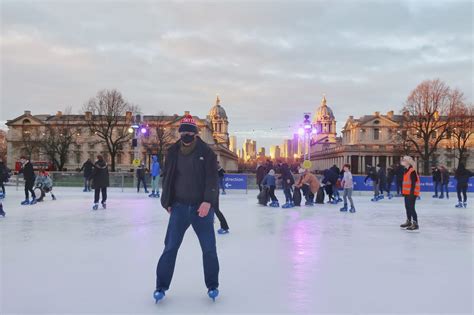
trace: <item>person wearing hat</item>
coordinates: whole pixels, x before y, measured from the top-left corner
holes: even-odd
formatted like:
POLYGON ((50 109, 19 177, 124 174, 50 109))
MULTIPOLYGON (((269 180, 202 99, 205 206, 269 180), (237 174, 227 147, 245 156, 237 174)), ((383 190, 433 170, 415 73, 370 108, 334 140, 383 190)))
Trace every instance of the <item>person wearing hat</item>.
POLYGON ((417 214, 415 208, 415 204, 417 199, 420 195, 420 179, 415 168, 416 162, 409 156, 404 156, 401 163, 406 169, 404 174, 402 188, 402 193, 404 197, 405 201, 405 206, 406 210, 407 220, 404 224, 400 225, 401 228, 405 228, 410 231, 417 230, 419 229, 417 214))
POLYGON ((170 215, 165 240, 165 247, 157 265, 156 274, 156 288, 153 299, 157 302, 165 297, 165 292, 169 289, 175 266, 177 254, 187 229, 192 226, 199 240, 202 250, 205 282, 209 297, 214 300, 219 294, 218 288, 219 264, 216 247, 216 239, 214 229, 214 211, 218 206, 219 189, 218 180, 218 175, 216 171, 217 159, 216 155, 208 145, 198 137, 198 129, 194 119, 191 115, 186 115, 181 121, 179 129, 180 139, 168 149, 164 167, 161 201, 162 206, 167 210, 170 215))
POLYGON ((299 172, 301 176, 296 185, 297 188, 301 188, 305 197, 306 201, 305 206, 314 206, 314 197, 317 193, 320 187, 320 183, 316 176, 310 172, 308 168, 300 168, 299 172))

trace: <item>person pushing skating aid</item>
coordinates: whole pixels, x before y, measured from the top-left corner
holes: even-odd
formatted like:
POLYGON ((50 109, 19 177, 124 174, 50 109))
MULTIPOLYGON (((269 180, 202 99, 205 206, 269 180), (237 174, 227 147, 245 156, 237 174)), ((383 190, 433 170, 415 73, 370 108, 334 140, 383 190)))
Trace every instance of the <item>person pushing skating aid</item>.
POLYGON ((218 179, 218 174, 216 170, 217 160, 216 155, 208 145, 197 136, 198 129, 192 115, 186 115, 181 121, 179 129, 180 139, 169 148, 164 167, 161 203, 170 215, 165 241, 165 248, 159 260, 156 271, 156 289, 154 293, 154 298, 157 303, 165 297, 165 292, 169 289, 174 271, 177 255, 185 233, 191 224, 201 244, 203 258, 205 282, 209 297, 214 300, 219 295, 219 264, 216 247, 216 239, 213 226, 214 220, 214 211, 218 206, 218 196, 219 192, 218 179))

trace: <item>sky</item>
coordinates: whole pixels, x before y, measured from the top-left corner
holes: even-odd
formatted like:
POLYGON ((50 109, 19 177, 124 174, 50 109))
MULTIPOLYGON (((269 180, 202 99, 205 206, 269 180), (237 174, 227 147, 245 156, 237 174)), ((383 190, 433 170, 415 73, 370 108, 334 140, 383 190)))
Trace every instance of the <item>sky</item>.
POLYGON ((28 109, 34 114, 44 114, 71 107, 75 113, 80 112, 84 103, 102 89, 118 89, 129 102, 140 106, 144 114, 182 114, 186 110, 200 117, 205 117, 218 94, 230 120, 230 133, 237 136, 240 145, 247 138, 256 139, 258 147, 280 144, 297 130, 305 112, 314 113, 324 93, 337 119, 338 133, 350 115, 359 116, 376 112, 399 111, 411 90, 424 80, 439 78, 452 87, 463 90, 467 101, 472 102, 473 22, 473 3, 469 1, 403 0, 395 1, 196 1, 49 1, 1 0, 1 60, 0 123, 18 116, 28 109))

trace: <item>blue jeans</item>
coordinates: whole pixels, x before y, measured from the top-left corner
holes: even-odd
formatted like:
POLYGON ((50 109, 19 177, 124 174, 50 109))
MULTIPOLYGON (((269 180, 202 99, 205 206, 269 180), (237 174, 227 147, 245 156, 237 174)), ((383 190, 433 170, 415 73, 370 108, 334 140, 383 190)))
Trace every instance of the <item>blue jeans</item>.
POLYGON ((157 266, 156 275, 157 275, 156 288, 167 291, 169 289, 174 271, 177 254, 186 231, 191 224, 199 240, 202 251, 203 259, 205 282, 207 289, 218 288, 219 284, 218 280, 219 270, 219 265, 216 247, 216 240, 214 230, 214 209, 210 210, 208 215, 203 218, 199 217, 197 211, 200 205, 187 205, 179 203, 174 203, 170 215, 165 241, 165 247, 157 266))
POLYGON ((441 185, 441 183, 436 181, 434 183, 434 188, 435 196, 438 196, 438 189, 441 185))
POLYGON ((137 192, 139 192, 140 188, 140 184, 143 183, 144 188, 145 192, 147 192, 147 188, 146 179, 144 178, 138 178, 137 185, 137 192))
POLYGON ((441 183, 441 197, 444 197, 444 190, 446 193, 446 195, 449 199, 448 183, 441 183))
POLYGON ((288 186, 284 188, 284 192, 286 201, 286 203, 293 202, 293 200, 291 188, 292 187, 288 186))

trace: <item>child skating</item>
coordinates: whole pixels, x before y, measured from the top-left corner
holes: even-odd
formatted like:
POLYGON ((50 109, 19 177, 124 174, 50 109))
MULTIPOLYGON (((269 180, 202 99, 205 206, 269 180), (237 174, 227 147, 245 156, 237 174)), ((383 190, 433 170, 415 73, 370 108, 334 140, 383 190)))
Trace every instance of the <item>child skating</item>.
POLYGON ((272 168, 264 178, 262 182, 262 186, 268 187, 269 193, 269 195, 272 201, 270 204, 270 207, 279 207, 279 203, 277 198, 275 195, 276 183, 275 172, 272 168))
POLYGON ((352 197, 353 185, 353 180, 351 170, 350 172, 351 167, 348 163, 343 166, 344 172, 343 178, 341 184, 344 190, 343 197, 344 202, 344 206, 339 210, 342 212, 347 212, 348 208, 347 199, 349 199, 350 205, 350 209, 348 210, 352 213, 356 212, 352 197))

